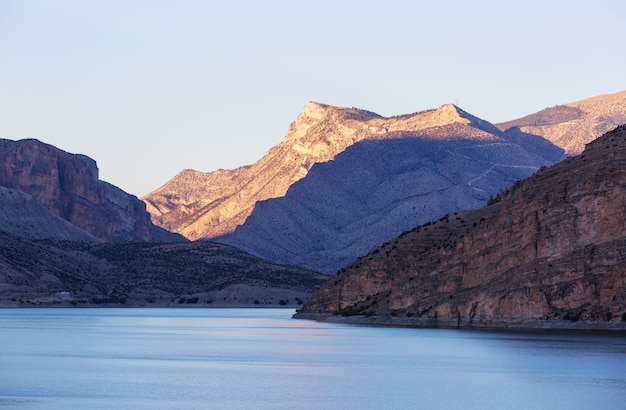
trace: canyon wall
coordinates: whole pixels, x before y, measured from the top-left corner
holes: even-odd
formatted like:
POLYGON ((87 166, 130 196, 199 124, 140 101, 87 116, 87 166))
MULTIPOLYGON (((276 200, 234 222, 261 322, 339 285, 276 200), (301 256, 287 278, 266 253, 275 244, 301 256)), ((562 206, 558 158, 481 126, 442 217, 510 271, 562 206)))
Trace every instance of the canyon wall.
POLYGON ((626 328, 626 163, 626 127, 622 126, 587 145, 583 153, 548 168, 541 168, 538 172, 499 195, 489 206, 479 210, 453 213, 435 222, 422 225, 385 244, 352 264, 327 281, 296 316, 359 321, 370 323, 434 326, 504 327, 508 326, 537 327, 626 328))

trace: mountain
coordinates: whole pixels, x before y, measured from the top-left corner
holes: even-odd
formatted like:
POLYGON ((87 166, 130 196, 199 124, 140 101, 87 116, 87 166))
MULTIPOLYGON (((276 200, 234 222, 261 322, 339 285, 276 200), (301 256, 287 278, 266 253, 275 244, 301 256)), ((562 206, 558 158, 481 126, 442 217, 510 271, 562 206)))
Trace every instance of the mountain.
POLYGON ((188 243, 149 243, 145 242, 103 243, 51 240, 33 241, 0 232, 0 306, 195 306, 200 307, 223 306, 296 306, 305 301, 328 276, 300 268, 273 264, 226 245, 204 242, 188 243))
POLYGON ((583 150, 585 145, 610 130, 626 122, 626 90, 617 93, 597 96, 579 101, 544 109, 538 112, 513 121, 497 124, 500 129, 513 137, 519 133, 530 134, 540 136, 550 141, 564 150, 566 154, 571 155, 580 154, 583 150))
POLYGON ((174 234, 152 224, 144 204, 137 198, 108 183, 99 180, 96 162, 90 158, 83 155, 69 153, 34 139, 18 140, 0 139, 0 230, 30 239, 54 238, 80 240, 125 241, 131 240, 164 242, 185 241, 180 235, 174 234))
POLYGON ((417 123, 425 116, 437 115, 441 120, 422 130, 389 132, 383 138, 365 140, 353 144, 328 162, 315 164, 305 177, 291 186, 284 197, 258 202, 249 218, 233 232, 215 239, 279 263, 290 263, 331 274, 386 241, 413 227, 449 212, 483 206, 490 196, 535 172, 541 166, 550 164, 562 157, 562 151, 548 143, 543 145, 541 155, 531 154, 520 145, 506 140, 504 134, 492 125, 471 115, 452 105, 446 105, 434 111, 410 117, 417 123))
POLYGON ((356 109, 342 109, 310 102, 291 125, 284 140, 253 165, 232 170, 219 170, 208 174, 186 169, 163 186, 143 197, 154 223, 169 230, 180 233, 190 239, 209 239, 232 231, 248 217, 257 201, 284 195, 290 185, 305 176, 314 163, 327 161, 356 141, 366 137, 368 130, 362 124, 369 119, 379 118, 376 114, 356 109))
MULTIPOLYGON (((314 164, 330 161, 347 148, 361 141, 373 141, 396 140, 430 129, 432 138, 442 139, 455 138, 456 126, 467 126, 473 129, 471 137, 461 130, 463 138, 482 139, 490 135, 499 135, 503 143, 502 134, 496 127, 465 112, 450 104, 424 112, 387 118, 371 112, 354 108, 344 108, 309 102, 291 125, 283 141, 271 149, 263 158, 253 165, 232 170, 219 170, 208 174, 186 169, 163 186, 143 198, 155 224, 183 235, 192 240, 217 238, 231 233, 249 217, 257 203, 266 199, 282 197, 293 184, 307 176, 314 164)), ((533 167, 562 158, 561 152, 544 140, 536 155, 544 160, 534 160, 533 167)))
POLYGON ((299 312, 296 317, 393 325, 461 327, 593 328, 626 329, 626 166, 626 126, 621 126, 588 144, 581 155, 569 158, 549 168, 544 168, 492 200, 490 205, 479 210, 453 213, 408 231, 356 261, 328 280, 299 312))

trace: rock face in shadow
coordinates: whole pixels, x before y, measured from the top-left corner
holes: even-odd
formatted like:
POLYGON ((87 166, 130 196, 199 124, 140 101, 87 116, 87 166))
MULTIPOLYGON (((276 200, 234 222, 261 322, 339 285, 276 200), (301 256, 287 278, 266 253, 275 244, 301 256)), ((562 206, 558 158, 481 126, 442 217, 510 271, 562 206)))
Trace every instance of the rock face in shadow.
POLYGON ((101 240, 67 221, 52 212, 29 195, 15 189, 0 187, 0 232, 31 239, 59 238, 58 239, 93 241, 97 242, 101 240))
POLYGON ((297 316, 382 324, 470 327, 533 327, 626 328, 626 143, 626 127, 622 126, 587 145, 584 152, 549 168, 544 168, 500 195, 491 205, 480 210, 451 214, 434 223, 427 223, 389 242, 353 263, 322 286, 297 316))
POLYGON ((96 162, 83 155, 71 154, 34 139, 14 141, 2 139, 0 143, 0 187, 3 187, 0 197, 3 201, 0 208, 4 214, 3 231, 34 239, 48 237, 83 240, 89 237, 107 241, 125 241, 132 240, 168 242, 185 240, 178 235, 173 234, 153 225, 143 203, 135 197, 110 184, 99 180, 96 162), (59 223, 59 218, 74 226, 70 229, 66 223, 59 223))
POLYGON ((290 263, 331 274, 388 240, 415 226, 454 211, 481 207, 501 190, 530 175, 543 165, 552 164, 545 157, 528 153, 524 148, 495 134, 489 134, 471 125, 457 123, 413 133, 398 133, 383 139, 357 142, 328 162, 314 165, 305 178, 295 183, 283 197, 259 202, 248 219, 231 234, 215 239, 245 250, 261 257, 281 263, 290 263))
POLYGON ((564 150, 567 155, 576 155, 582 152, 586 144, 619 125, 626 123, 626 90, 617 93, 597 96, 579 101, 548 108, 522 118, 496 125, 502 130, 514 137, 520 133, 540 136, 550 141, 564 150))

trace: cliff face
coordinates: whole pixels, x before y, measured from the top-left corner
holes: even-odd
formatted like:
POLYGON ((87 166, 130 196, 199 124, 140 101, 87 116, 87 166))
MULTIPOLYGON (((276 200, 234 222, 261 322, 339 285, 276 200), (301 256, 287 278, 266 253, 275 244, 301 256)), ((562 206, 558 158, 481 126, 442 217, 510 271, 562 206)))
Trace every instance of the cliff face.
POLYGON ((499 197, 498 202, 480 210, 452 214, 433 224, 425 224, 389 242, 352 264, 320 288, 301 311, 300 317, 333 314, 360 317, 366 322, 434 326, 529 326, 548 326, 626 328, 626 146, 626 127, 622 126, 589 144, 581 156, 570 158, 549 168, 543 168, 499 197))
MULTIPOLYGON (((143 203, 136 198, 109 184, 98 179, 98 169, 94 160, 82 155, 71 154, 36 140, 25 140, 15 141, 3 139, 0 142, 0 186, 21 193, 2 197, 15 203, 13 212, 7 202, 2 204, 6 222, 24 225, 25 218, 33 218, 25 213, 25 209, 34 209, 27 201, 36 202, 38 206, 46 209, 52 216, 63 219, 77 228, 73 231, 84 231, 73 236, 62 229, 58 232, 53 232, 57 223, 51 220, 46 223, 39 221, 39 227, 33 226, 29 233, 22 229, 26 237, 33 238, 43 237, 41 229, 48 229, 47 237, 53 237, 82 240, 88 235, 108 241, 140 240, 149 241, 177 241, 184 240, 179 235, 175 235, 153 225, 143 203)), ((40 212, 36 218, 48 218, 45 212, 40 212)), ((19 230, 6 229, 19 235, 19 230)))
POLYGON ((534 114, 498 125, 498 127, 513 136, 521 132, 543 137, 565 150, 565 154, 572 155, 580 154, 587 144, 608 131, 613 129, 619 125, 626 123, 626 90, 617 93, 597 96, 579 101, 548 108, 534 114))
MULTIPOLYGON (((436 110, 388 118, 363 110, 336 107, 310 102, 292 124, 282 142, 270 150, 263 158, 253 165, 230 171, 222 170, 206 174, 189 170, 182 172, 162 187, 143 198, 154 222, 158 225, 182 234, 190 239, 222 237, 231 233, 249 217, 258 201, 282 197, 294 183, 306 177, 314 164, 330 161, 347 148, 359 142, 394 140, 413 136, 428 131, 431 138, 443 140, 459 137, 476 141, 518 144, 497 136, 502 134, 496 127, 467 113, 452 105, 445 105, 436 110), (459 127, 464 129, 459 134, 459 127)), ((562 152, 548 144, 539 149, 531 166, 538 166, 561 157, 562 152)))
POLYGON ((46 207, 27 194, 15 189, 0 187, 0 232, 9 234, 24 238, 35 239, 56 238, 69 240, 100 241, 100 239, 70 223, 59 216, 54 214, 46 207))

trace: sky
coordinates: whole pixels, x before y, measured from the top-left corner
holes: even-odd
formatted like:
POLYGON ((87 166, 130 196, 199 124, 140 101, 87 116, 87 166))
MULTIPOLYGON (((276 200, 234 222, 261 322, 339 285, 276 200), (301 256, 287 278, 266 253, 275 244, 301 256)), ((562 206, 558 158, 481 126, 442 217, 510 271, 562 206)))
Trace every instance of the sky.
POLYGON ((626 89, 626 23, 626 3, 622 0, 427 1, 413 0, 221 1, 205 0, 0 0, 0 138, 14 139, 35 138, 69 152, 88 155, 97 161, 102 179, 140 197, 158 188, 185 168, 206 172, 252 164, 280 141, 307 101, 365 109, 386 116, 405 114, 453 103, 472 114, 494 123, 515 119, 549 107, 626 89))

